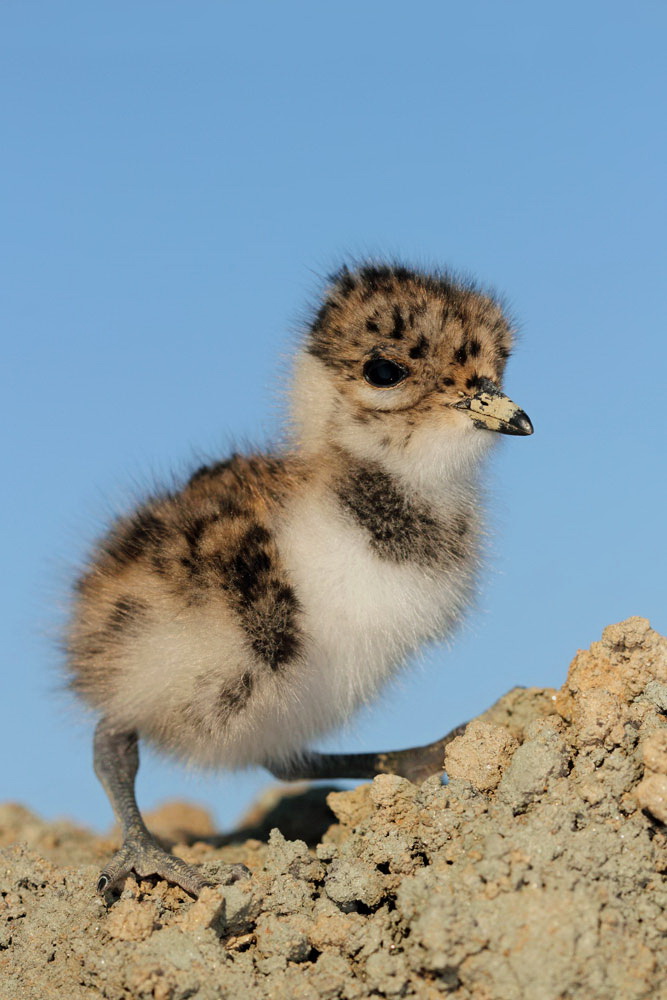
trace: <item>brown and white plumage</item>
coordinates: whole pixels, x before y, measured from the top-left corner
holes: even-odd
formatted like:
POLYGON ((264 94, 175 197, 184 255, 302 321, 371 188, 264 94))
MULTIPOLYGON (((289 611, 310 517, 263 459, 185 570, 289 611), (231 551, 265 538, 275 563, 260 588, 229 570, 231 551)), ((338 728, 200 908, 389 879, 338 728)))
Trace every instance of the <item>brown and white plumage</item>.
MULTIPOLYGON (((135 734, 164 750, 202 764, 229 767, 263 763, 278 773, 296 772, 311 740, 347 719, 427 640, 450 633, 471 598, 478 559, 480 501, 477 481, 482 460, 498 431, 517 434, 531 433, 530 420, 499 390, 513 334, 498 302, 473 287, 399 267, 370 264, 335 275, 296 359, 291 448, 280 453, 239 456, 199 469, 179 491, 156 497, 116 524, 100 545, 79 585, 69 645, 73 688, 102 715, 101 733, 111 734, 99 750, 98 772, 107 786, 119 775, 110 741, 135 734)), ((195 892, 199 885, 168 870, 167 875, 195 892)), ((122 819, 118 790, 109 791, 122 819)), ((124 875, 112 869, 104 886, 124 875)))

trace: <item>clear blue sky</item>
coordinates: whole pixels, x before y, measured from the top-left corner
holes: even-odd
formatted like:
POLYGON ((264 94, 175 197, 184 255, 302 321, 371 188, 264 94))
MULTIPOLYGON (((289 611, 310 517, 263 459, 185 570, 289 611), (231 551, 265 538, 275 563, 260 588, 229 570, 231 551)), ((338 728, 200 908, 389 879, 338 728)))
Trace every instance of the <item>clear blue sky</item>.
MULTIPOLYGON (((104 521, 159 478, 187 468, 195 455, 224 453, 234 440, 260 442, 273 432, 279 376, 303 307, 321 275, 351 253, 382 252, 468 271, 505 292, 521 324, 523 338, 508 372, 508 391, 534 419, 534 437, 505 440, 490 471, 492 547, 477 610, 450 649, 438 648, 348 734, 328 743, 339 748, 383 748, 434 739, 516 684, 559 684, 577 647, 588 646, 608 623, 639 613, 667 631, 665 598, 666 158, 665 121, 667 9, 663 3, 558 2, 340 0, 336 2, 41 2, 5 0, 0 11, 3 339, 4 512, 2 537, 3 691, 1 798, 19 799, 47 816, 66 814, 102 828, 111 815, 91 768, 90 722, 58 695, 58 654, 53 640, 66 605, 69 574, 104 521)), ((144 807, 178 794, 203 801, 227 827, 267 778, 262 774, 194 779, 170 764, 147 759, 142 767, 139 796, 144 807)))

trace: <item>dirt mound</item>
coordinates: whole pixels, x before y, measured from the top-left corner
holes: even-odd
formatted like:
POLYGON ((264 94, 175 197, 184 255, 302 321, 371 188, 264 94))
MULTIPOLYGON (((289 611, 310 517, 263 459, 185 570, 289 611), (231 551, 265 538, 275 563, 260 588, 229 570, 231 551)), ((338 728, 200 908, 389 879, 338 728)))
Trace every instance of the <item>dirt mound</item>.
POLYGON ((148 822, 185 860, 202 863, 213 877, 221 862, 243 861, 254 873, 247 882, 207 889, 197 902, 164 882, 128 880, 120 897, 103 901, 94 894, 95 876, 115 844, 64 823, 45 824, 18 805, 0 808, 0 996, 1 1000, 127 998, 167 1000, 234 998, 456 998, 460 1000, 549 1000, 568 997, 605 1000, 667 996, 667 837, 667 642, 639 617, 607 628, 600 641, 576 655, 562 690, 516 689, 500 700, 447 749, 448 786, 432 777, 419 788, 398 777, 382 776, 350 792, 303 791, 269 796, 237 835, 215 839, 207 814, 191 806, 161 810, 148 822))

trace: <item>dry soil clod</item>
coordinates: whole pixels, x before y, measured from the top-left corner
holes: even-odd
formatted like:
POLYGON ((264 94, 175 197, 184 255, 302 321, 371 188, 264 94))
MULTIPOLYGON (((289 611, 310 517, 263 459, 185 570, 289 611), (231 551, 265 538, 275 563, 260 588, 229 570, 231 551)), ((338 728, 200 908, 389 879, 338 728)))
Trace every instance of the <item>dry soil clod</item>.
POLYGON ((505 696, 447 748, 448 786, 435 777, 418 786, 386 774, 348 793, 303 793, 254 813, 246 839, 214 848, 207 818, 198 811, 175 810, 153 818, 162 836, 182 841, 175 851, 211 874, 225 863, 246 863, 253 875, 246 882, 205 889, 197 901, 163 882, 127 880, 123 893, 107 906, 90 888, 110 843, 65 823, 45 823, 20 806, 0 806, 0 1000, 94 1000, 163 1000, 290 997, 299 1000, 380 997, 414 1000, 555 1000, 561 998, 642 1000, 666 995, 667 967, 667 642, 638 617, 606 629, 600 641, 576 655, 560 692, 518 689, 505 696), (274 807, 290 817, 290 840, 275 830, 265 839, 274 807))

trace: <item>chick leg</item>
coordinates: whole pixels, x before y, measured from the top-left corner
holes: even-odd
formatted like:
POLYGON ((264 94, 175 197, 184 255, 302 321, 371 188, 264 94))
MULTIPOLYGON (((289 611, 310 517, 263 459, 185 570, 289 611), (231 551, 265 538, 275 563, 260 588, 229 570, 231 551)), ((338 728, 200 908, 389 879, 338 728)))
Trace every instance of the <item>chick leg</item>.
POLYGON ((462 724, 441 739, 430 744, 401 750, 375 753, 325 754, 309 752, 292 762, 283 763, 267 763, 267 768, 272 774, 282 780, 357 779, 370 779, 379 774, 395 774, 406 778, 415 783, 419 783, 431 776, 443 772, 444 750, 448 743, 464 732, 467 724, 462 724))
MULTIPOLYGON (((96 889, 100 894, 116 886, 132 871, 141 877, 156 875, 180 886, 196 897, 203 887, 211 884, 195 868, 165 851, 156 841, 145 825, 136 801, 134 786, 139 764, 138 739, 136 732, 116 732, 104 718, 96 728, 94 739, 94 769, 108 796, 122 829, 123 844, 100 875, 96 889)), ((245 876, 249 873, 244 865, 231 865, 229 875, 230 882, 245 876)))

